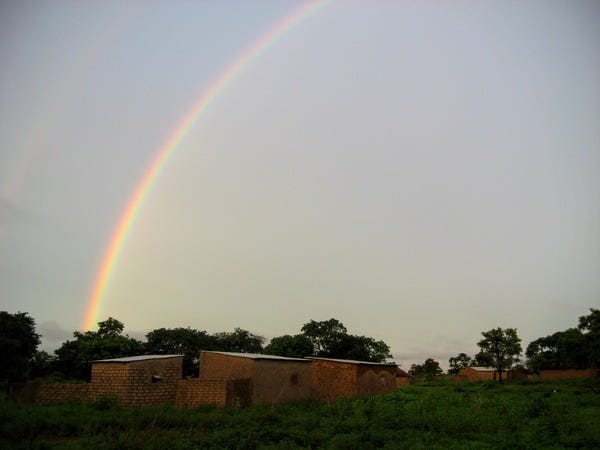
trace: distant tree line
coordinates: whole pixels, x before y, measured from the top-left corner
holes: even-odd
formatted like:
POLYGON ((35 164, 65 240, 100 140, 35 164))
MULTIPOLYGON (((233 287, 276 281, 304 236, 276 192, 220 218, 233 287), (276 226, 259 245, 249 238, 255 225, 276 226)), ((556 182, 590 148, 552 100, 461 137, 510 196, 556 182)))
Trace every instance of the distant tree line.
MULTIPOLYGON (((544 369, 583 369, 600 367, 600 310, 590 307, 590 314, 579 317, 578 326, 543 337, 538 338, 530 343, 525 350, 525 366, 535 374, 544 369)), ((497 328, 482 333, 484 338, 477 343, 481 351, 472 358, 464 353, 460 353, 456 356, 449 359, 449 374, 456 374, 463 368, 475 366, 492 367, 498 372, 501 380, 504 372, 521 362, 520 356, 522 352, 521 341, 517 334, 517 330, 511 328, 505 329, 497 328)))
MULTIPOLYGON (((310 356, 380 362, 392 358, 389 346, 384 342, 370 337, 350 334, 341 322, 334 318, 324 321, 310 321, 302 326, 300 334, 276 336, 264 347, 265 338, 238 327, 231 332, 210 333, 190 328, 158 328, 146 334, 146 341, 137 340, 123 333, 125 324, 111 317, 98 323, 98 331, 73 332, 73 338, 65 342, 51 355, 44 351, 38 351, 41 336, 35 331, 35 320, 23 311, 13 314, 0 310, 0 380, 14 381, 48 376, 77 379, 88 379, 90 375, 90 361, 144 354, 183 354, 183 375, 188 376, 198 375, 199 350, 206 350, 249 353, 259 353, 300 358, 310 356)), ((580 317, 578 326, 533 340, 527 347, 525 353, 527 367, 534 372, 544 369, 580 369, 600 367, 600 310, 591 308, 590 314, 580 317)), ((522 346, 515 328, 498 328, 482 332, 482 338, 477 344, 480 350, 473 358, 463 352, 449 359, 449 374, 457 374, 462 368, 477 366, 494 368, 502 382, 503 374, 521 361, 522 346)), ((409 372, 410 376, 430 378, 443 373, 438 362, 428 357, 423 364, 412 364, 409 372)))
POLYGON ((35 321, 26 313, 11 314, 2 310, 0 317, 0 380, 17 381, 31 378, 50 377, 87 380, 90 376, 91 361, 145 354, 183 354, 183 376, 198 376, 199 351, 204 350, 267 354, 292 357, 316 356, 377 362, 381 362, 391 357, 389 345, 369 337, 349 334, 345 326, 335 318, 320 322, 312 320, 303 326, 300 334, 275 337, 264 348, 265 338, 238 327, 231 332, 210 333, 190 328, 159 328, 147 333, 145 342, 124 334, 124 323, 111 317, 98 323, 97 331, 73 332, 73 338, 64 342, 52 355, 44 351, 37 351, 41 336, 35 332, 35 321))

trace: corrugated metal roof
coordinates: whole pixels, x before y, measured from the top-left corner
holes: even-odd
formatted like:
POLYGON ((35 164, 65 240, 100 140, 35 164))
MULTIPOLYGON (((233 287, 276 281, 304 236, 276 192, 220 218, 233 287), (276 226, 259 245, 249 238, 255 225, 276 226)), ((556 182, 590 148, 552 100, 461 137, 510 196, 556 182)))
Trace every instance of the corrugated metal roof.
POLYGON ((367 365, 390 366, 397 366, 397 364, 392 362, 393 363, 380 363, 364 361, 355 360, 339 359, 332 358, 316 357, 307 357, 307 359, 314 360, 319 360, 330 361, 334 362, 345 363, 361 365, 367 365))
POLYGON ((467 367, 481 372, 495 372, 496 370, 497 369, 487 367, 473 366, 469 367, 467 367))
POLYGON ((156 359, 165 359, 170 358, 181 357, 184 355, 141 355, 137 356, 107 359, 90 361, 93 363, 109 363, 113 362, 122 363, 136 362, 140 361, 156 359))
POLYGON ((300 358, 285 357, 273 355, 260 354, 248 353, 230 352, 214 351, 203 351, 201 352, 208 353, 220 354, 229 356, 240 357, 257 360, 261 359, 270 360, 286 361, 305 362, 311 362, 306 359, 300 358))

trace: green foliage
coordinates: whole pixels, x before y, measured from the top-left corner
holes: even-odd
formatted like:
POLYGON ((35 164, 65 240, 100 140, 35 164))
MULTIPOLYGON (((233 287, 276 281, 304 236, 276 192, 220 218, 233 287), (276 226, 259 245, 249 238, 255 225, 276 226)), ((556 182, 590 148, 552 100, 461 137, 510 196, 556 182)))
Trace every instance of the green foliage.
POLYGON ((123 448, 172 449, 215 448, 264 449, 287 448, 401 448, 405 449, 600 448, 600 401, 598 380, 574 380, 570 381, 493 384, 447 382, 412 385, 388 394, 359 399, 341 399, 330 405, 321 405, 310 402, 276 406, 261 406, 247 409, 204 406, 192 409, 119 407, 108 399, 84 405, 22 406, 6 402, 0 403, 0 448, 95 448, 104 449, 123 448))
POLYGON ((234 332, 223 332, 214 334, 215 342, 215 350, 231 352, 254 353, 260 353, 265 339, 261 336, 255 335, 246 330, 239 328, 235 328, 234 332))
POLYGON ((55 369, 65 377, 69 378, 87 380, 90 376, 90 362, 96 360, 129 356, 143 354, 145 349, 143 343, 126 335, 121 334, 124 328, 123 324, 116 319, 111 318, 100 323, 98 332, 90 331, 83 333, 76 331, 73 334, 74 339, 63 343, 55 352, 55 369))
POLYGON ((409 370, 409 375, 413 377, 424 377, 430 379, 443 373, 443 371, 440 366, 439 363, 431 358, 425 360, 423 364, 412 364, 409 370))
POLYGON ((361 360, 373 362, 383 362, 388 358, 392 358, 389 347, 385 342, 376 340, 370 337, 348 334, 346 327, 339 321, 333 318, 326 321, 319 322, 312 320, 304 325, 301 330, 303 334, 312 342, 314 349, 314 355, 322 357, 361 360))
POLYGON ((35 320, 26 313, 20 312, 13 314, 4 311, 0 311, 0 380, 6 380, 13 381, 25 379, 28 376, 31 364, 31 360, 35 353, 40 342, 40 335, 35 332, 35 320))
POLYGON ((217 348, 217 338, 210 335, 205 331, 194 330, 189 327, 185 328, 180 327, 171 329, 162 328, 156 329, 146 334, 146 338, 145 349, 148 354, 177 354, 184 355, 183 362, 183 376, 198 376, 199 354, 200 350, 213 350, 217 348))
POLYGON ((451 357, 449 360, 449 367, 448 374, 458 374, 461 369, 473 366, 473 361, 471 357, 464 353, 460 353, 455 357, 451 357))
POLYGON ((314 347, 313 344, 309 338, 302 334, 298 334, 293 336, 289 335, 285 335, 273 338, 267 346, 263 350, 264 354, 301 358, 313 355, 314 351, 314 347))
POLYGON ((521 341, 517 334, 517 330, 513 328, 503 329, 499 327, 488 331, 482 332, 483 339, 476 344, 480 347, 480 351, 475 358, 479 364, 494 368, 498 372, 500 381, 503 382, 502 373, 511 368, 513 364, 519 361, 519 356, 522 352, 521 341))
POLYGON ((530 369, 537 372, 541 369, 580 369, 600 367, 600 310, 591 308, 589 315, 580 317, 578 327, 560 331, 533 341, 528 345, 526 351, 527 363, 530 369))

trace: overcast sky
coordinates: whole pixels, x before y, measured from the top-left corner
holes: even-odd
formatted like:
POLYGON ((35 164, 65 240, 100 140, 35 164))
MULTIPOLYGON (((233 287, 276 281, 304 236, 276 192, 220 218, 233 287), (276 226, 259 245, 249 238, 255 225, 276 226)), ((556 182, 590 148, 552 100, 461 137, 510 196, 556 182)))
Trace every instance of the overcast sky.
MULTIPOLYGON (((107 290, 98 319, 117 317, 132 336, 160 327, 188 326, 213 332, 243 328, 268 337, 297 333, 307 321, 337 318, 353 333, 384 339, 402 366, 434 356, 446 367, 448 358, 462 351, 474 354, 481 331, 496 327, 516 327, 524 342, 576 325, 578 317, 600 306, 600 3, 591 1, 504 2, 498 1, 347 1, 333 1, 286 33, 240 73, 193 126, 158 178, 132 229, 107 290)), ((192 104, 248 45, 300 4, 293 1, 17 1, 0 3, 0 310, 30 312, 50 350, 82 327, 90 291, 108 242, 131 194, 154 155, 192 104)))

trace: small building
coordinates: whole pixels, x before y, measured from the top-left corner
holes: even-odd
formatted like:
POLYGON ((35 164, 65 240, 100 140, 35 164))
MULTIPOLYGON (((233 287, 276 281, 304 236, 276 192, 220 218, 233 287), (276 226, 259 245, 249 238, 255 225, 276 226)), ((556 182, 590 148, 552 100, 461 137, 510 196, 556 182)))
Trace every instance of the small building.
POLYGON ((398 366, 396 368, 396 385, 397 387, 407 385, 410 383, 410 378, 407 372, 402 369, 398 366))
POLYGON ((92 376, 89 391, 90 399, 96 401, 105 396, 112 396, 117 398, 121 405, 158 406, 165 403, 174 404, 178 382, 181 378, 183 359, 182 355, 142 355, 136 356, 92 361, 92 376))
MULTIPOLYGON (((495 380, 499 378, 497 372, 494 368, 484 367, 468 367, 459 370, 459 376, 463 376, 466 381, 482 381, 495 380)), ((503 372, 503 379, 506 379, 506 372, 503 372)))
POLYGON ((306 359, 283 357, 270 355, 211 351, 200 351, 200 363, 199 380, 205 382, 223 380, 227 381, 249 379, 251 391, 249 405, 286 403, 311 398, 311 361, 306 359))
POLYGON ((394 363, 377 363, 361 361, 312 357, 312 373, 313 399, 319 402, 328 403, 340 397, 357 397, 378 394, 392 391, 397 388, 396 378, 398 366, 394 363))

